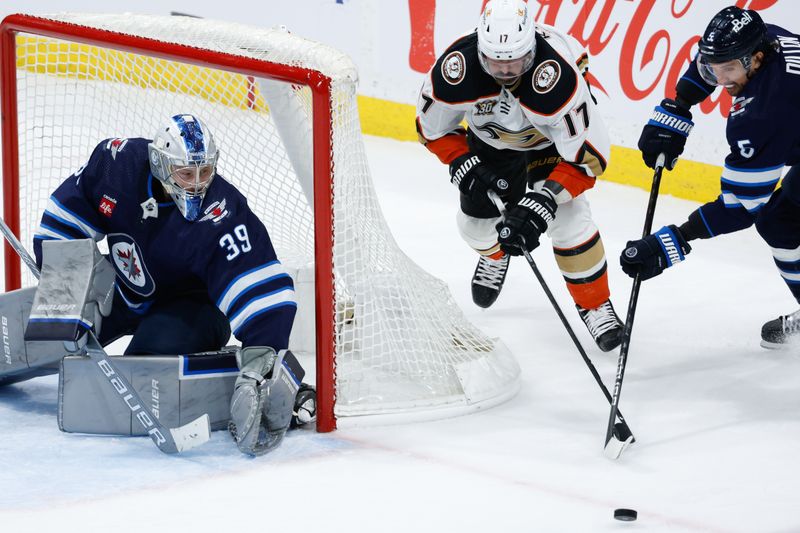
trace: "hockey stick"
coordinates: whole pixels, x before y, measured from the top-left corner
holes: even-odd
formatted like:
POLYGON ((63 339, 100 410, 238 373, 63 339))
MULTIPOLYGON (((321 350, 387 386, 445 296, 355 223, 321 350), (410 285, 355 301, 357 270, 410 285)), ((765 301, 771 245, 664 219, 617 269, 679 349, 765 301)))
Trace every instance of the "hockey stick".
MULTIPOLYGON (((634 277, 626 319, 624 326, 612 400, 606 435, 604 454, 611 459, 618 459, 630 443, 615 433, 614 428, 615 417, 619 412, 619 402, 630 343, 635 313, 641 281, 640 273, 634 277)), ((665 163, 665 154, 661 153, 657 158, 645 219, 642 238, 650 234, 655 211, 662 173, 665 163)))
MULTIPOLYGON (((539 270, 530 253, 524 245, 524 239, 520 237, 521 243, 520 247, 525 258, 560 319, 586 365, 609 403, 612 404, 612 397, 599 374, 596 368, 586 353, 570 324, 558 304, 539 270)), ((614 428, 618 435, 623 439, 632 442, 635 440, 631 431, 621 412, 617 409, 615 413, 615 417, 619 418, 619 423, 614 424, 614 428)), ((488 195, 490 199, 495 205, 502 216, 505 216, 505 206, 503 202, 494 191, 488 191, 488 195)))
MULTIPOLYGON (((87 331, 86 355, 97 365, 97 369, 111 385, 160 450, 165 453, 172 454, 188 450, 206 442, 210 439, 210 420, 207 413, 186 424, 175 428, 166 428, 153 414, 130 383, 128 379, 121 374, 107 356, 92 330, 87 331)), ((40 277, 40 272, 35 262, 4 221, 0 217, 0 229, 8 242, 38 280, 40 277)))

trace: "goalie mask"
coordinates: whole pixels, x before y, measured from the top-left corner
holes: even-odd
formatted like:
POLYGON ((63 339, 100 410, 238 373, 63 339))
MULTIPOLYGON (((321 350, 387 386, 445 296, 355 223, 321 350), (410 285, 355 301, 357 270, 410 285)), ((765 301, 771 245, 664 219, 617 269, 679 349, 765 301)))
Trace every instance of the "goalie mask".
POLYGON ((489 0, 481 16, 477 32, 479 62, 484 71, 493 77, 500 83, 506 85, 514 83, 518 78, 532 67, 534 60, 536 27, 526 3, 522 0, 489 0))
POLYGON ((148 146, 149 160, 152 174, 159 180, 176 204, 182 215, 189 221, 195 221, 200 215, 204 197, 215 175, 218 152, 214 139, 207 125, 194 115, 183 114, 174 116, 158 129, 152 141, 148 146))

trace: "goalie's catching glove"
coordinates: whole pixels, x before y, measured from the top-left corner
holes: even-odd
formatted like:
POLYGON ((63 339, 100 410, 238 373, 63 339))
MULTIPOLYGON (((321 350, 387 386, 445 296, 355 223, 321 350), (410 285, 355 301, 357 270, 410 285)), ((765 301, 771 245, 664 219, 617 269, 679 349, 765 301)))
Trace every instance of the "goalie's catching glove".
POLYGON ((298 361, 290 351, 283 350, 277 354, 271 347, 247 347, 237 353, 237 362, 240 368, 230 406, 230 420, 228 429, 242 452, 254 456, 264 454, 276 448, 282 440, 292 420, 295 401, 304 372, 298 361))

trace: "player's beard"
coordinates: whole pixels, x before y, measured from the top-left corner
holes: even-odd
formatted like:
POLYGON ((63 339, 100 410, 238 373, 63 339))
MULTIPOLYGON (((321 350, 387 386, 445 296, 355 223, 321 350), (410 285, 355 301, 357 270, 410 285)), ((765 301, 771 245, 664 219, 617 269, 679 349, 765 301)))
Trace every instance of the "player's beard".
POLYGON ((735 83, 730 86, 726 86, 724 87, 727 92, 730 96, 738 96, 742 91, 744 87, 743 85, 738 83, 735 83))

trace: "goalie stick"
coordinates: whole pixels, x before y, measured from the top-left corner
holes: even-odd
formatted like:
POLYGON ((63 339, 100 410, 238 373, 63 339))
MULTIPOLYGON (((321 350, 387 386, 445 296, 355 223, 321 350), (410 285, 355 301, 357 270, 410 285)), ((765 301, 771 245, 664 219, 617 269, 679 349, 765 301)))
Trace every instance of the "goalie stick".
MULTIPOLYGON (((624 326, 611 406, 607 428, 604 454, 611 459, 617 460, 630 443, 621 438, 614 430, 615 417, 619 412, 619 402, 624 374, 626 366, 635 313, 641 281, 641 275, 637 273, 633 282, 626 319, 624 326)), ((645 218, 642 239, 651 233, 652 226, 662 173, 664 168, 666 156, 662 152, 657 159, 645 218)))
MULTIPOLYGON (((520 236, 522 254, 525 258, 573 342, 586 365, 609 403, 613 405, 612 397, 593 363, 586 353, 575 333, 554 297, 531 255, 524 245, 524 238, 520 236)), ((625 447, 636 440, 618 407, 614 414, 612 430, 621 442, 626 442, 625 447), (619 422, 615 422, 618 417, 619 422)), ((505 216, 505 206, 503 202, 495 192, 490 190, 487 194, 502 216, 505 216)))
MULTIPOLYGON (((210 421, 208 415, 204 414, 187 424, 174 428, 167 428, 156 418, 127 379, 116 368, 110 360, 92 330, 87 330, 86 355, 94 362, 97 369, 112 386, 120 398, 143 427, 158 448, 164 453, 172 454, 189 450, 210 440, 210 421)), ((34 276, 39 280, 40 272, 35 262, 4 221, 0 218, 0 229, 9 244, 29 268, 34 276)))

